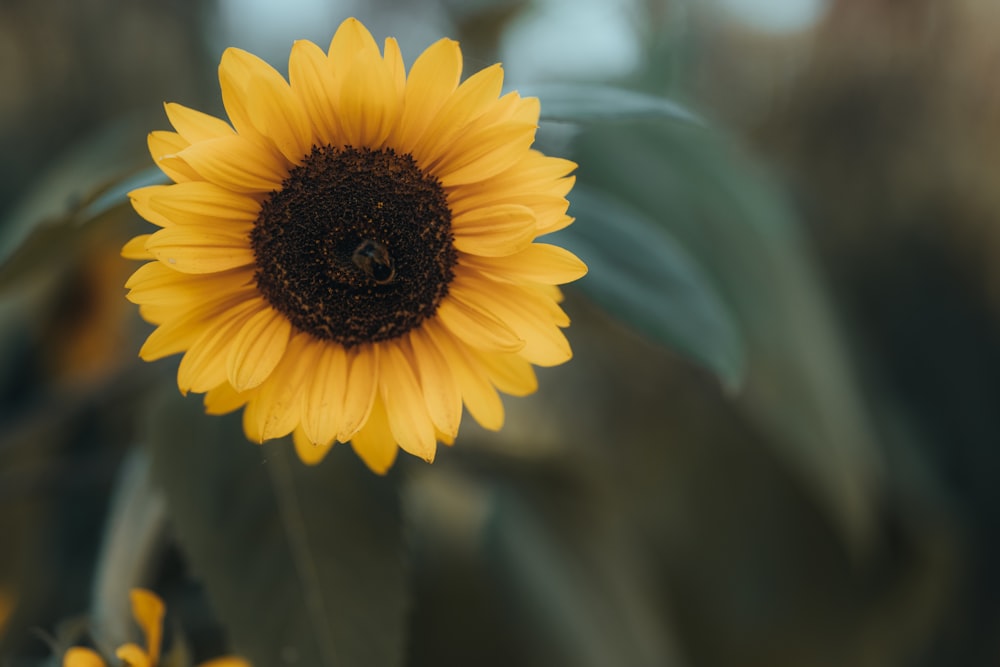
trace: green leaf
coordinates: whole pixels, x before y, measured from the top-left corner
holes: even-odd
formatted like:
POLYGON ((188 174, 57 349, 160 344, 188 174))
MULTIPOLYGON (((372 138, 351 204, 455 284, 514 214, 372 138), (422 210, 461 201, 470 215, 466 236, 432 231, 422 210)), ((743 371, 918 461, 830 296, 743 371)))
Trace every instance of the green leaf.
POLYGON ((743 345, 738 327, 727 305, 697 261, 660 226, 613 196, 596 188, 580 185, 573 191, 571 213, 577 217, 576 223, 556 236, 557 242, 578 254, 588 265, 590 273, 576 285, 609 312, 652 339, 664 343, 716 373, 728 388, 735 390, 741 384, 744 368, 743 345))
POLYGON ((643 568, 643 556, 636 550, 626 527, 602 505, 602 492, 561 475, 539 475, 535 470, 532 481, 509 479, 496 485, 484 534, 484 549, 493 588, 505 610, 513 617, 520 642, 528 648, 535 664, 573 665, 579 667, 604 667, 610 665, 678 665, 671 630, 658 609, 657 593, 651 590, 643 568))
POLYGON ((721 135, 665 123, 607 124, 586 127, 574 141, 574 158, 580 163, 580 184, 612 193, 676 239, 708 274, 731 308, 743 338, 747 366, 746 381, 737 400, 776 452, 837 519, 849 542, 859 547, 871 539, 882 472, 878 439, 862 404, 856 368, 797 217, 785 194, 756 163, 739 153, 734 142, 721 135))
POLYGON ((65 256, 78 250, 94 235, 107 231, 104 227, 118 224, 127 201, 127 192, 137 187, 167 181, 158 168, 138 168, 147 160, 139 157, 144 132, 125 122, 106 129, 63 155, 0 224, 0 290, 17 285, 24 276, 41 267, 57 266, 65 256))
POLYGON ((319 466, 308 467, 299 462, 290 443, 284 440, 257 446, 245 440, 238 416, 217 417, 204 415, 199 402, 171 396, 153 414, 151 437, 154 475, 165 488, 170 516, 180 543, 195 572, 201 577, 220 618, 227 625, 235 650, 256 665, 303 665, 326 667, 345 665, 395 666, 402 663, 409 589, 405 572, 399 501, 394 479, 371 474, 347 446, 336 446, 319 466))
POLYGON ((550 83, 532 85, 519 88, 519 92, 524 96, 538 97, 541 102, 541 120, 578 123, 601 121, 624 121, 640 119, 659 119, 704 126, 706 122, 695 113, 673 100, 627 89, 594 83, 550 83))

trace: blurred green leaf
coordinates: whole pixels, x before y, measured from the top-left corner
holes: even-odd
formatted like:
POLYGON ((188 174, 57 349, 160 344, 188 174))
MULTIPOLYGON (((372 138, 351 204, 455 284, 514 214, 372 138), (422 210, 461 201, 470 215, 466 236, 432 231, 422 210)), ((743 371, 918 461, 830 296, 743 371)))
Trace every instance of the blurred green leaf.
POLYGON ((619 87, 593 83, 547 83, 518 87, 522 96, 538 97, 541 101, 541 119, 549 121, 582 123, 600 121, 624 121, 640 119, 656 119, 676 121, 687 124, 705 125, 705 121, 696 114, 673 100, 619 87))
POLYGON ((607 123, 585 127, 574 142, 574 158, 580 163, 578 188, 593 188, 615 196, 671 236, 696 260, 731 307, 743 338, 746 357, 746 382, 738 402, 768 437, 775 450, 834 515, 851 543, 858 547, 872 538, 882 454, 859 397, 862 393, 838 323, 793 210, 780 189, 720 133, 699 131, 669 123, 607 123))
POLYGON ((135 188, 168 180, 157 168, 143 168, 139 166, 147 160, 141 156, 143 131, 126 122, 114 125, 98 133, 60 157, 29 193, 18 203, 0 224, 0 291, 15 286, 19 280, 38 267, 55 266, 65 254, 75 251, 93 234, 102 231, 102 223, 117 224, 121 220, 116 216, 127 203, 127 192, 135 188))
POLYGON ((283 440, 256 447, 244 439, 238 415, 222 417, 205 416, 198 402, 171 396, 161 404, 151 420, 154 475, 165 488, 171 520, 183 549, 232 637, 234 649, 257 666, 302 665, 321 667, 352 665, 390 666, 402 664, 409 589, 405 573, 399 502, 394 480, 373 475, 346 446, 337 446, 320 466, 308 467, 298 462, 291 444, 283 440))
POLYGON ((741 336, 729 308, 717 292, 711 279, 685 249, 660 226, 614 196, 595 187, 580 185, 573 191, 571 214, 576 216, 578 222, 558 235, 558 242, 578 254, 589 265, 589 273, 577 286, 609 312, 654 340, 666 344, 715 372, 728 388, 736 390, 743 379, 744 361, 741 336))
POLYGON ((514 627, 537 664, 573 665, 577 667, 604 667, 608 665, 679 665, 666 618, 662 615, 639 556, 620 521, 599 502, 600 490, 567 480, 564 475, 537 475, 533 481, 508 479, 498 484, 492 494, 491 513, 485 528, 485 554, 499 600, 513 621, 514 627))

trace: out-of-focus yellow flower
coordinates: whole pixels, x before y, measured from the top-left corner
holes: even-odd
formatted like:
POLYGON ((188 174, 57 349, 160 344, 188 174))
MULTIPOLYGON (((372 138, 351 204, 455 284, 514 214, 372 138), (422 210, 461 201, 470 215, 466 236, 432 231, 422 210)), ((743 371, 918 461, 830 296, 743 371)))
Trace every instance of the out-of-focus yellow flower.
MULTIPOLYGON (((133 615, 144 636, 146 649, 132 643, 123 644, 116 651, 116 656, 129 667, 157 667, 159 662, 162 638, 162 626, 165 609, 163 602, 156 594, 144 589, 133 589, 130 594, 133 615)), ((64 654, 63 667, 107 667, 102 657, 91 649, 82 647, 72 647, 64 654)), ((241 658, 227 656, 204 663, 200 667, 250 667, 249 663, 241 658)))
POLYGON ((13 595, 4 590, 0 590, 0 636, 2 636, 6 625, 15 608, 15 603, 13 595))
POLYGON ((318 463, 334 442, 349 442, 371 469, 382 474, 393 464, 399 448, 431 462, 439 441, 451 444, 458 433, 463 404, 482 427, 497 430, 505 417, 497 390, 522 397, 538 388, 533 365, 553 366, 571 359, 571 349, 560 329, 569 325, 557 286, 584 276, 587 267, 568 250, 534 241, 573 222, 566 214, 575 164, 531 149, 540 114, 538 99, 501 94, 503 71, 495 64, 460 82, 463 58, 457 42, 444 38, 431 46, 406 70, 396 40, 388 38, 382 50, 360 22, 350 18, 340 26, 326 52, 308 40, 294 43, 287 81, 263 60, 236 48, 225 51, 219 69, 223 101, 232 124, 176 104, 165 105, 175 132, 153 132, 148 141, 153 160, 175 183, 132 191, 134 209, 161 229, 127 243, 124 256, 151 260, 128 280, 129 297, 156 328, 139 353, 146 361, 184 352, 177 377, 181 392, 206 392, 206 410, 217 415, 244 407, 244 432, 256 443, 292 433, 301 460, 318 463))

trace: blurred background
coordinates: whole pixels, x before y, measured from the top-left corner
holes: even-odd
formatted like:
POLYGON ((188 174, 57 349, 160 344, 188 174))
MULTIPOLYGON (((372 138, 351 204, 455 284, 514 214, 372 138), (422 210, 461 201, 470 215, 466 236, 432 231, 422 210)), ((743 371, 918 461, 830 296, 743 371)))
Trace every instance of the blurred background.
MULTIPOLYGON (((341 19, 357 15, 379 40, 396 35, 408 63, 441 35, 461 40, 467 73, 504 61, 509 89, 558 95, 552 84, 599 85, 606 112, 546 118, 539 131, 539 147, 580 164, 570 211, 579 221, 559 239, 590 264, 591 274, 566 290, 574 361, 539 373, 539 395, 505 401, 509 419, 500 434, 482 432, 467 418, 457 444, 431 465, 402 459, 387 480, 397 504, 402 568, 392 595, 400 626, 368 641, 392 641, 391 657, 342 664, 460 665, 915 666, 1000 664, 1000 270, 1000 5, 974 0, 450 0, 1 1, 0 16, 0 666, 47 665, 100 614, 107 595, 141 583, 163 594, 171 611, 167 642, 199 660, 226 650, 252 631, 278 646, 265 610, 251 630, 227 615, 219 570, 201 562, 179 497, 220 499, 198 485, 205 469, 228 471, 222 453, 261 463, 233 420, 201 417, 197 399, 186 400, 185 436, 150 411, 163 387, 173 393, 177 359, 142 365, 136 353, 148 332, 121 287, 136 265, 118 257, 122 242, 147 228, 123 203, 123 193, 148 177, 147 131, 168 128, 161 104, 170 100, 221 115, 216 66, 226 45, 249 49, 283 70, 293 39, 309 38, 325 47, 341 19), (120 528, 137 450, 164 440, 188 457, 154 474, 171 502, 153 531, 120 528), (704 120, 613 112, 617 88, 672 100, 704 120)), ((340 446, 302 488, 338 467, 356 478, 372 477, 340 446)), ((287 649, 272 665, 314 663, 287 649)), ((357 600, 332 600, 348 612, 357 600)))

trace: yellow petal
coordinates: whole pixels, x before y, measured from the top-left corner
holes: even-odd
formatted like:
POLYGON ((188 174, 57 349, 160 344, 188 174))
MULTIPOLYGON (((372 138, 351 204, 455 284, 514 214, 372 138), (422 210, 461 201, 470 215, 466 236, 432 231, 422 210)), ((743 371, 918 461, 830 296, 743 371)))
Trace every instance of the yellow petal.
POLYGON ((289 170, 289 163, 277 151, 247 140, 241 136, 231 136, 212 139, 196 143, 177 153, 177 157, 192 168, 201 178, 228 190, 245 193, 267 193, 279 189, 289 170))
POLYGON ((402 152, 410 152, 413 146, 420 138, 443 104, 458 86, 462 69, 462 56, 458 43, 449 39, 441 39, 426 49, 413 64, 407 79, 402 110, 399 122, 388 143, 402 152))
POLYGON ((131 193, 133 201, 140 199, 144 211, 148 209, 161 216, 173 224, 186 224, 220 226, 235 229, 248 230, 259 214, 260 208, 259 202, 249 196, 238 194, 205 181, 194 181, 167 186, 163 186, 158 189, 145 189, 131 193))
POLYGON ((205 392, 227 381, 227 360, 229 349, 240 330, 251 317, 265 307, 261 302, 248 301, 234 306, 208 325, 200 336, 191 345, 181 360, 178 370, 178 387, 185 395, 188 391, 205 392))
POLYGON ((519 350, 524 346, 524 342, 505 322, 480 306, 469 300, 467 294, 455 290, 454 285, 449 288, 449 294, 438 307, 436 317, 450 332, 470 346, 488 350, 514 352, 519 350))
POLYGON ((247 99, 247 108, 257 128, 274 143, 283 156, 292 164, 301 164, 305 156, 311 151, 314 136, 311 122, 299 98, 292 91, 280 74, 269 67, 258 71, 250 78, 247 99))
POLYGON ((310 341, 308 334, 297 334, 289 341, 287 349, 281 362, 274 370, 272 374, 261 386, 248 407, 245 423, 249 420, 251 413, 254 418, 252 425, 254 435, 247 433, 248 437, 259 442, 269 439, 282 437, 292 432, 301 420, 300 395, 309 373, 316 372, 311 363, 314 356, 305 354, 310 341))
POLYGON ((423 328, 419 327, 410 332, 409 338, 428 412, 434 424, 440 431, 453 437, 457 434, 462 414, 462 398, 461 393, 446 359, 423 328))
POLYGON ((234 305, 242 300, 227 299, 212 302, 184 312, 181 316, 159 322, 159 326, 151 333, 140 350, 139 355, 144 361, 152 361, 188 350, 203 333, 210 324, 234 305))
POLYGON ((502 392, 515 396, 526 396, 535 392, 538 386, 537 379, 533 366, 519 355, 513 354, 506 354, 486 353, 474 351, 473 354, 487 373, 492 383, 502 392))
POLYGON ((156 210, 152 206, 152 199, 156 196, 167 192, 171 186, 165 185, 155 185, 140 188, 133 190, 128 193, 132 206, 137 213, 146 220, 160 227, 167 227, 175 224, 171 220, 156 210))
POLYGON ((158 259, 170 267, 182 273, 199 274, 220 272, 254 264, 254 254, 248 239, 244 233, 224 231, 217 228, 204 230, 194 226, 176 226, 162 229, 152 235, 146 242, 146 249, 158 259))
POLYGON ((470 211, 454 219, 452 227, 455 248, 462 252, 477 255, 497 257, 511 255, 526 248, 533 240, 537 232, 534 214, 529 208, 515 204, 499 204, 470 211))
POLYGON ((147 654, 137 644, 129 643, 119 647, 116 651, 116 656, 123 662, 126 667, 156 667, 155 663, 152 662, 147 654))
POLYGON ((333 442, 342 428, 344 420, 345 395, 349 392, 348 377, 348 357, 343 347, 336 343, 321 341, 312 341, 302 350, 303 363, 310 366, 311 377, 302 400, 302 426, 306 436, 311 442, 319 444, 329 444, 333 442))
POLYGON ((534 140, 538 123, 514 121, 491 126, 476 134, 469 134, 454 142, 448 154, 442 157, 433 171, 444 187, 448 188, 484 180, 508 168, 527 152, 534 140))
POLYGON ((405 66, 399 46, 396 39, 390 37, 385 40, 384 53, 384 60, 391 77, 398 98, 402 99, 405 93, 406 77, 405 66))
POLYGON ((446 153, 453 140, 462 133, 468 123, 481 115, 492 105, 496 104, 503 82, 503 71, 501 65, 496 64, 474 74, 461 84, 430 123, 422 138, 414 145, 412 153, 427 168, 432 168, 436 163, 437 158, 446 153))
POLYGON ((347 442, 369 418, 377 392, 380 368, 379 345, 363 345, 353 348, 348 354, 349 369, 347 389, 344 401, 343 423, 337 439, 342 442, 347 442))
POLYGON ((155 664, 159 660, 162 635, 162 626, 165 609, 163 602, 158 596, 148 590, 136 588, 130 591, 130 599, 133 616, 145 635, 148 655, 151 663, 155 664))
POLYGON ((429 462, 433 461, 436 449, 435 430, 427 409, 413 366, 396 341, 390 341, 380 344, 380 382, 381 396, 384 403, 391 431, 395 439, 404 450, 429 462))
POLYGON ((271 68, 268 64, 256 56, 240 49, 229 47, 223 53, 219 68, 219 77, 223 103, 228 116, 237 132, 246 138, 260 140, 261 136, 258 129, 254 126, 249 109, 248 91, 250 80, 255 72, 263 68, 271 68))
POLYGON ((380 148, 383 144, 397 121, 400 103, 391 74, 375 47, 372 51, 366 50, 358 54, 341 78, 339 116, 342 132, 342 141, 348 145, 380 148))
POLYGON ((289 77, 291 90, 301 102, 302 106, 311 122, 319 144, 341 145, 335 111, 336 97, 334 90, 334 82, 327 55, 320 47, 306 40, 299 40, 294 43, 289 61, 289 77))
POLYGON ((164 107, 169 121, 174 128, 184 139, 190 143, 235 134, 233 128, 223 120, 176 103, 165 103, 164 107))
POLYGON ((89 648, 77 647, 73 647, 66 651, 63 660, 63 667, 106 667, 106 664, 98 654, 89 648))
POLYGON ((145 249, 145 245, 152 234, 143 234, 133 238, 124 245, 121 251, 121 256, 126 259, 139 260, 149 260, 154 259, 154 255, 145 249))
POLYGON ((287 347, 292 330, 291 324, 285 316, 272 308, 265 308, 249 319, 240 329, 231 344, 226 362, 229 382, 238 391, 244 391, 258 386, 267 379, 281 360, 287 347))
POLYGON ((237 293, 246 295, 255 290, 254 274, 251 268, 208 274, 183 274, 160 262, 149 262, 138 268, 124 285, 129 291, 127 298, 134 303, 148 305, 170 305, 187 310, 202 304, 226 298, 237 293))
POLYGON ((347 66, 356 55, 363 53, 379 53, 377 44, 369 31, 359 20, 353 17, 349 17, 340 24, 331 41, 328 51, 330 61, 335 68, 347 66))
POLYGON ((250 394, 237 392, 228 382, 225 382, 207 392, 204 397, 204 405, 207 414, 214 415, 220 415, 227 414, 236 410, 243 406, 247 403, 250 394))
POLYGON ((496 279, 509 282, 530 281, 551 284, 565 284, 583 277, 587 272, 587 266, 572 253, 558 246, 538 243, 533 243, 517 253, 501 258, 464 255, 460 257, 460 264, 475 269, 496 279))
POLYGON ((392 466, 398 454, 398 447, 389 425, 388 417, 381 398, 376 396, 367 422, 361 430, 357 432, 351 440, 352 447, 357 454, 373 472, 381 475, 386 473, 392 466))
POLYGON ((251 664, 247 661, 241 658, 233 656, 224 656, 200 664, 199 667, 251 667, 251 664))
POLYGON ((504 414, 502 402, 491 384, 485 371, 476 360, 471 357, 465 346, 436 321, 432 320, 424 323, 423 327, 445 358, 462 393, 463 400, 472 417, 483 427, 490 430, 498 430, 503 426, 504 414))
POLYGON ((148 134, 147 143, 150 154, 157 166, 170 178, 176 182, 181 182, 193 180, 200 180, 198 173, 188 165, 173 158, 176 154, 191 145, 175 132, 155 131, 148 134))
POLYGON ((531 363, 542 366, 555 366, 572 359, 572 352, 569 344, 559 327, 568 321, 561 309, 555 304, 531 290, 513 285, 481 280, 467 279, 463 272, 456 272, 456 279, 450 287, 450 292, 466 294, 468 299, 486 308, 506 324, 524 340, 524 345, 518 354, 531 363))
POLYGON ((304 464, 312 466, 317 464, 323 460, 335 441, 332 440, 326 443, 315 443, 307 436, 300 427, 293 432, 293 441, 296 452, 300 459, 304 464))

